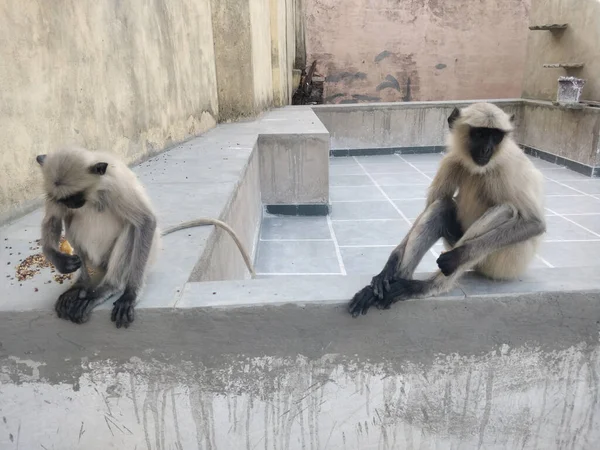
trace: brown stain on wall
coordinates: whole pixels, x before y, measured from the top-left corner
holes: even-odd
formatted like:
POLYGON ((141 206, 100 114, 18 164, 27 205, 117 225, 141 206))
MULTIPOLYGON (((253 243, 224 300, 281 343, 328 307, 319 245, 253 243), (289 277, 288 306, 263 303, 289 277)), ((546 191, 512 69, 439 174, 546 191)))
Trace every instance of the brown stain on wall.
POLYGON ((345 103, 357 102, 355 95, 377 98, 381 101, 409 101, 448 100, 520 97, 525 61, 525 49, 528 33, 530 0, 468 0, 462 3, 437 0, 415 0, 407 3, 394 0, 348 0, 344 2, 333 0, 305 0, 307 60, 317 60, 319 72, 327 77, 324 95, 326 102, 345 103), (365 79, 336 79, 343 73, 365 73, 365 79), (391 78, 397 80, 400 90, 396 88, 391 78))

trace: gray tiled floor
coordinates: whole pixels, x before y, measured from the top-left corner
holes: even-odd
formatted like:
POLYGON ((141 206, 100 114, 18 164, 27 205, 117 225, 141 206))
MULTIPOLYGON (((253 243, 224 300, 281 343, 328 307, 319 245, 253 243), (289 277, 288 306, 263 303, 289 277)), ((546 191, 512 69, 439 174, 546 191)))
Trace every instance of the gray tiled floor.
MULTIPOLYGON (((330 191, 332 210, 330 217, 282 217, 266 216, 263 221, 256 263, 258 273, 265 275, 292 274, 344 274, 353 275, 374 274, 380 271, 390 253, 408 231, 411 223, 424 208, 426 192, 442 156, 438 154, 418 155, 391 155, 367 157, 339 157, 330 159, 330 191)), ((600 190, 600 180, 591 179, 569 170, 538 159, 531 159, 546 177, 547 234, 539 253, 531 268, 600 266, 600 190)), ((439 241, 424 258, 417 272, 431 272, 437 269, 435 261, 443 247, 439 241)))

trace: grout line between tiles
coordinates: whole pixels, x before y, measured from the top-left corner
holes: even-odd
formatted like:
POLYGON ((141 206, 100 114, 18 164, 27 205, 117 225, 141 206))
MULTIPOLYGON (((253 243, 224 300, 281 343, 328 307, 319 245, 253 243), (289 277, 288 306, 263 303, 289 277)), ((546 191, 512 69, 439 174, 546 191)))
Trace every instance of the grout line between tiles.
POLYGON ((419 169, 411 163, 407 161, 401 155, 397 154, 396 154, 400 159, 411 166, 411 167, 422 175, 429 179, 431 181, 434 179, 419 169))
POLYGON ((552 213, 556 214, 557 216, 562 218, 572 223, 586 231, 594 235, 599 238, 600 238, 600 234, 596 233, 580 224, 552 210, 548 208, 545 208, 552 213))
POLYGON ((555 266, 554 266, 545 259, 538 254, 534 255, 544 264, 548 267, 551 268, 555 268, 555 266))
MULTIPOLYGON (((412 222, 408 218, 394 202, 390 198, 376 181, 367 171, 363 165, 354 157, 356 162, 379 190, 382 194, 390 203, 408 224, 412 227, 412 222)), ((429 252, 437 259, 440 255, 431 248, 429 252)), ((415 168, 416 172, 420 172, 419 170, 415 168)), ((431 180, 431 178, 426 176, 427 178, 431 180)), ((412 164, 410 164, 413 168, 412 164)))
POLYGON ((330 215, 327 215, 327 222, 330 233, 332 238, 337 259, 341 274, 343 275, 347 275, 343 259, 341 253, 339 244, 333 228, 333 225, 331 220, 330 215))

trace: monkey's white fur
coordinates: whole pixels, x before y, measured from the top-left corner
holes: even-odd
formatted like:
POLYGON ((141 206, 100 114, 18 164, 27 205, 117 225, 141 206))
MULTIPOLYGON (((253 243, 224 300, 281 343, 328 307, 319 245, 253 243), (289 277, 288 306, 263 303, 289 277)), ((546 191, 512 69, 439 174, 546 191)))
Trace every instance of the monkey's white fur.
MULTIPOLYGON (((72 218, 71 225, 66 228, 66 239, 76 248, 80 248, 87 257, 88 263, 96 269, 108 260, 109 266, 108 279, 118 282, 116 287, 123 290, 127 275, 109 273, 111 267, 110 260, 128 257, 119 253, 118 249, 124 247, 122 240, 127 239, 127 234, 123 233, 126 224, 125 216, 136 225, 140 225, 146 213, 154 210, 143 187, 133 172, 117 157, 107 152, 93 151, 76 147, 67 147, 58 150, 48 155, 42 167, 46 192, 56 197, 63 197, 84 188, 87 193, 87 200, 84 206, 78 209, 72 209, 68 211, 72 218), (109 164, 104 176, 91 175, 87 169, 100 161, 109 164), (111 208, 98 209, 95 205, 102 204, 103 200, 99 196, 101 192, 108 192, 111 200, 111 208), (64 184, 56 184, 57 180, 64 180, 64 184), (114 247, 118 250, 110 255, 114 247), (114 211, 125 214, 118 215, 114 211)), ((157 227, 154 235, 146 269, 155 261, 157 250, 160 244, 160 232, 157 227)), ((65 213, 66 208, 50 200, 46 205, 46 209, 55 209, 58 216, 62 217, 65 213)))
MULTIPOLYGON (((438 197, 440 192, 446 189, 458 188, 457 202, 458 218, 463 230, 468 230, 490 207, 504 204, 513 206, 516 213, 527 219, 538 218, 544 220, 544 199, 543 176, 512 138, 513 127, 509 115, 494 105, 487 103, 476 103, 462 110, 448 137, 447 144, 448 151, 442 161, 441 166, 430 188, 428 204, 438 197), (481 167, 474 163, 469 153, 467 142, 469 126, 499 128, 507 133, 487 165, 481 167)), ((511 245, 491 253, 475 266, 476 270, 490 278, 499 279, 512 279, 522 274, 527 268, 537 251, 542 235, 538 235, 524 242, 511 245)))

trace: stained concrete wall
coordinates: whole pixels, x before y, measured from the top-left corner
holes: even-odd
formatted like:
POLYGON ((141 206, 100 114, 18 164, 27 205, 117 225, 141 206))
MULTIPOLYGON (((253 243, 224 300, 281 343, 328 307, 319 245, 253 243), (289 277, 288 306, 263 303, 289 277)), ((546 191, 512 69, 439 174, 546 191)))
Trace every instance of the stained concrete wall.
POLYGON ((210 5, 208 0, 181 0, 159 4, 148 4, 139 0, 119 2, 83 2, 68 0, 60 3, 8 0, 0 3, 0 60, 0 152, 0 215, 17 212, 39 193, 39 171, 35 164, 35 157, 67 142, 74 142, 88 147, 109 149, 132 161, 214 126, 218 111, 210 5))
POLYGON ((539 31, 529 31, 527 43, 527 54, 522 97, 555 101, 558 87, 557 80, 559 76, 572 75, 586 79, 586 84, 582 93, 582 99, 600 101, 600 31, 600 0, 532 0, 530 16, 531 25, 539 25, 551 23, 568 23, 568 28, 561 32, 539 31), (584 62, 585 67, 567 72, 563 69, 553 69, 543 68, 544 63, 584 62))
POLYGON ((572 110, 560 108, 546 102, 526 101, 523 104, 517 131, 520 143, 534 148, 590 166, 600 166, 600 110, 593 108, 586 108, 582 110, 572 110))
POLYGON ((324 95, 327 103, 333 103, 446 100, 520 97, 522 87, 530 0, 470 0, 463 2, 444 2, 436 0, 399 1, 381 0, 304 0, 306 27, 307 62, 318 61, 318 71, 327 77, 324 95))
MULTIPOLYGON (((362 105, 325 105, 312 107, 316 114, 330 133, 331 149, 371 149, 429 147, 440 147, 445 145, 445 138, 448 131, 447 119, 455 106, 460 107, 466 107, 470 102, 413 102, 411 103, 394 103, 362 105)), ((490 100, 509 114, 520 115, 521 102, 517 99, 511 100, 490 100)))
POLYGON ((299 8, 302 0, 270 0, 271 50, 274 105, 281 106, 291 103, 292 92, 295 87, 292 78, 292 71, 294 67, 297 55, 302 56, 302 53, 297 53, 297 35, 303 36, 303 22, 299 8))
MULTIPOLYGON (((404 302, 385 314, 375 313, 353 320, 343 307, 315 304, 237 308, 139 309, 133 328, 107 331, 110 321, 99 314, 83 327, 58 320, 48 311, 0 315, 0 417, 0 449, 81 448, 92 450, 109 448, 188 449, 400 449, 595 449, 600 439, 600 354, 597 319, 600 313, 598 292, 461 299, 434 299, 404 302)), ((202 299, 184 295, 183 301, 202 299)))
POLYGON ((113 151, 129 162, 139 160, 213 127, 215 123, 255 114, 271 106, 277 91, 277 104, 287 104, 291 96, 291 74, 295 53, 295 0, 178 0, 154 3, 133 0, 93 3, 68 0, 60 3, 8 0, 0 4, 0 61, 0 156, 0 223, 18 216, 40 203, 40 175, 34 156, 73 142, 90 148, 113 151), (280 31, 273 36, 270 29, 273 3, 280 31), (275 64, 281 81, 275 88, 272 75, 275 64), (271 58, 274 45, 282 54, 271 58))

